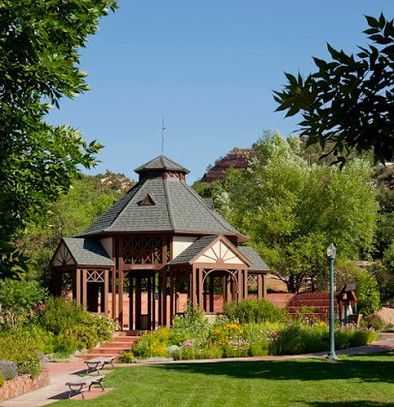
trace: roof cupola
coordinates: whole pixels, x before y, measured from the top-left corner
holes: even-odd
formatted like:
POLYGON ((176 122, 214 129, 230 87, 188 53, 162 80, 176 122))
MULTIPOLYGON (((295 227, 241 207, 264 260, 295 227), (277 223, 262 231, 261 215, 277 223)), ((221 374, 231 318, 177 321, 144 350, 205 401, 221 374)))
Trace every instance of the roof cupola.
POLYGON ((165 156, 161 155, 135 169, 135 173, 139 174, 139 181, 160 177, 166 179, 176 179, 181 181, 185 181, 185 177, 189 172, 189 170, 173 161, 165 156))

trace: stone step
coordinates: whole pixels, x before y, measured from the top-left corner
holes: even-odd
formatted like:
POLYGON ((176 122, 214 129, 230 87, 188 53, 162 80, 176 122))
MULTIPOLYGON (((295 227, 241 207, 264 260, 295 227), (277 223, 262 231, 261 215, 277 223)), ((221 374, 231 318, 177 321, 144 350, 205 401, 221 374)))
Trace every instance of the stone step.
POLYGON ((91 355, 102 356, 103 354, 118 355, 122 354, 124 350, 129 350, 129 348, 124 349, 120 348, 114 349, 115 348, 110 348, 104 347, 106 348, 100 347, 99 348, 95 348, 88 354, 91 355))
POLYGON ((84 360, 84 361, 93 359, 99 357, 111 357, 116 356, 114 362, 118 362, 117 361, 120 355, 116 355, 112 353, 105 354, 101 354, 97 355, 98 354, 94 354, 88 353, 90 354, 84 354, 79 356, 80 359, 84 360))

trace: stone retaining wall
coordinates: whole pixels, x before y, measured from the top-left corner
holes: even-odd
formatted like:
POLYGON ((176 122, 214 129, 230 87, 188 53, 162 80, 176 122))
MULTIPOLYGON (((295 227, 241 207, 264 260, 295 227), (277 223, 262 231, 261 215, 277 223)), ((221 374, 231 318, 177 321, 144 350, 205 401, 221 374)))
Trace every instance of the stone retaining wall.
POLYGON ((50 384, 50 380, 48 372, 45 370, 39 374, 36 378, 32 379, 30 375, 23 375, 19 376, 12 380, 5 381, 2 387, 0 387, 0 400, 7 400, 26 393, 33 391, 50 384))

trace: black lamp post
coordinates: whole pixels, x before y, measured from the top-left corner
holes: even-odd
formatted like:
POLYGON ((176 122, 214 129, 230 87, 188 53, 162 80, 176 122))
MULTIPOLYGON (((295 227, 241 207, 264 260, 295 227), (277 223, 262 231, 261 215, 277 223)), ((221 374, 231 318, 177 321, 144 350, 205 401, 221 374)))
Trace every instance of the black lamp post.
POLYGON ((329 359, 336 359, 335 348, 335 344, 334 321, 334 263, 336 256, 336 247, 332 242, 327 249, 327 256, 329 261, 330 275, 330 296, 329 319, 329 328, 330 348, 329 352, 326 358, 329 359))

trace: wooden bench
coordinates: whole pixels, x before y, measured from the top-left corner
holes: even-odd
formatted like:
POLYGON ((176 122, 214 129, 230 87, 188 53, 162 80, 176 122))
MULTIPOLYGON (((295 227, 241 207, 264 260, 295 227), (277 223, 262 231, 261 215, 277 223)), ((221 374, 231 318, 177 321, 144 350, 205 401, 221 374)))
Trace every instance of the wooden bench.
POLYGON ((66 382, 66 386, 68 386, 70 391, 68 398, 70 399, 73 395, 81 394, 82 395, 82 399, 84 399, 84 395, 85 387, 89 385, 88 390, 90 392, 92 386, 95 385, 99 385, 102 389, 102 391, 104 391, 104 387, 102 382, 105 376, 106 375, 102 375, 100 376, 87 376, 81 377, 78 379, 68 382, 66 382))
POLYGON ((113 362, 115 360, 116 356, 112 356, 108 357, 99 357, 89 360, 83 362, 87 365, 87 369, 86 373, 88 374, 90 371, 93 372, 97 371, 97 374, 99 374, 99 370, 103 369, 106 364, 111 365, 113 370, 115 368, 113 362))

